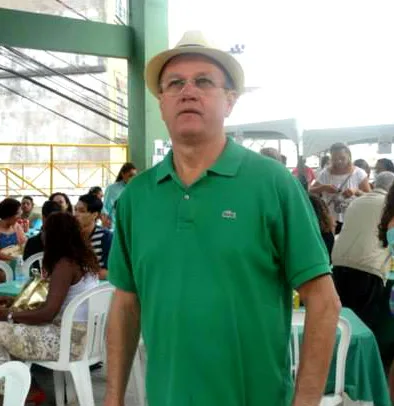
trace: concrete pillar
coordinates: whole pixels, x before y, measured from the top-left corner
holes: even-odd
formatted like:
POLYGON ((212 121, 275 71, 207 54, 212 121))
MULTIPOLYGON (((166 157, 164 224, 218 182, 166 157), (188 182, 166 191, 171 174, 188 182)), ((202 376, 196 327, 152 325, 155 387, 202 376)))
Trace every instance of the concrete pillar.
POLYGON ((128 135, 131 157, 133 161, 140 170, 148 168, 152 165, 152 158, 155 139, 163 139, 167 137, 167 133, 164 124, 161 119, 157 100, 150 94, 145 85, 144 76, 144 68, 151 57, 163 50, 168 49, 168 0, 129 0, 129 22, 133 32, 132 53, 128 68, 129 80, 128 90, 129 94, 129 131, 128 135))

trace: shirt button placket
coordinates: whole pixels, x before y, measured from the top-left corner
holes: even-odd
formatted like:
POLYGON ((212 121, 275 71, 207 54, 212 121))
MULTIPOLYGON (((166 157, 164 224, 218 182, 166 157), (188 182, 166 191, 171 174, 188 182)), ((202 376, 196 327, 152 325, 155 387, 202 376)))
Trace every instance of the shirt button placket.
POLYGON ((181 202, 179 206, 178 219, 178 228, 183 229, 190 229, 192 226, 194 221, 193 216, 193 212, 191 204, 191 197, 189 193, 185 192, 184 192, 182 196, 182 198, 181 202))

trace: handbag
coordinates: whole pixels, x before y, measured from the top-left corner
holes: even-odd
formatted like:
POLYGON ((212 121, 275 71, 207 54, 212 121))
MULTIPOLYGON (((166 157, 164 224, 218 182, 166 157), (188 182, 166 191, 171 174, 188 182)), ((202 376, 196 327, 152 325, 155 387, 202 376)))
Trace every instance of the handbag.
POLYGON ((37 270, 32 270, 33 278, 27 282, 19 294, 15 299, 11 307, 11 311, 16 311, 34 310, 38 308, 43 305, 46 301, 48 295, 49 287, 49 279, 43 277, 41 273, 37 270))
MULTIPOLYGON (((331 204, 335 205, 333 207, 335 213, 339 214, 345 212, 346 208, 349 206, 351 199, 340 198, 338 194, 336 194, 328 200, 327 204, 328 208, 331 204)), ((338 189, 338 193, 342 192, 342 189, 351 177, 352 176, 354 171, 352 171, 349 175, 341 184, 338 189)))

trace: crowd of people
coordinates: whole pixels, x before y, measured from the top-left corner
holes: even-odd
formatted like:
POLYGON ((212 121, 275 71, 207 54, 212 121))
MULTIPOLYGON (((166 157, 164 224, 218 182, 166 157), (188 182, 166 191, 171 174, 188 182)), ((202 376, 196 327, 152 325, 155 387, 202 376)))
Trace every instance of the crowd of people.
MULTIPOLYGON (((316 174, 303 162, 302 172, 306 180, 300 178, 301 171, 299 165, 292 173, 300 180, 309 193, 309 197, 317 217, 322 237, 325 243, 333 268, 333 279, 343 306, 351 308, 374 333, 376 329, 380 312, 382 312, 381 304, 388 273, 392 269, 394 250, 394 164, 390 159, 382 158, 375 163, 373 182, 371 178, 371 166, 363 159, 358 159, 353 162, 350 150, 345 144, 339 143, 331 145, 330 154, 322 158, 320 171, 316 174)), ((394 362, 389 375, 391 395, 394 402, 394 362)), ((281 160, 271 149, 268 155, 266 149, 260 152, 275 159, 281 160)))
MULTIPOLYGON (((108 257, 112 240, 114 211, 113 207, 129 179, 136 174, 136 169, 132 163, 125 163, 121 169, 115 183, 108 187, 104 197, 101 187, 92 187, 87 194, 80 196, 74 208, 67 194, 59 192, 53 193, 42 206, 41 215, 34 211, 34 199, 30 196, 24 196, 21 201, 13 198, 7 198, 0 202, 0 260, 7 261, 12 265, 15 257, 21 255, 25 260, 37 253, 43 253, 42 268, 43 276, 50 279, 48 294, 45 304, 36 310, 10 312, 8 307, 14 299, 7 297, 0 297, 0 334, 0 364, 15 358, 26 360, 56 360, 59 355, 60 323, 63 312, 69 302, 77 295, 98 285, 99 280, 107 279, 108 257), (29 238, 25 235, 33 230, 37 231, 29 238), (112 221, 106 221, 107 215, 112 221), (105 204, 106 211, 102 211, 105 204)), ((71 357, 75 359, 80 356, 86 332, 87 308, 85 304, 78 309, 74 322, 72 337, 71 357)), ((27 400, 38 405, 45 400, 45 394, 34 381, 27 400)), ((0 270, 0 279, 3 283, 6 275, 0 270)), ((33 266, 39 268, 39 261, 33 266)))
MULTIPOLYGON (((323 395, 334 348, 341 303, 351 308, 373 331, 376 300, 387 277, 394 240, 394 172, 391 161, 379 160, 373 182, 369 178, 370 170, 364 161, 353 162, 349 147, 335 143, 316 174, 300 158, 292 176, 286 168, 286 158, 271 148, 260 151, 265 158, 237 144, 225 135, 224 119, 229 116, 244 88, 244 75, 241 65, 231 54, 212 48, 199 32, 187 32, 175 48, 161 52, 149 61, 145 74, 147 86, 158 103, 172 142, 172 149, 162 162, 142 173, 125 189, 126 182, 137 173, 133 164, 124 164, 114 184, 103 191, 96 186, 80 198, 74 209, 65 193, 54 193, 42 207, 42 227, 39 234, 26 242, 29 213, 22 218, 22 210, 31 210, 33 200, 24 204, 9 198, 0 203, 0 259, 11 259, 3 250, 10 246, 24 246, 28 254, 43 251, 43 272, 51 277, 47 301, 40 309, 15 313, 0 307, 0 363, 13 356, 23 359, 54 359, 58 356, 59 320, 66 305, 76 294, 97 284, 99 279, 107 277, 115 288, 107 325, 107 388, 104 406, 123 406, 129 374, 142 332, 147 352, 147 398, 150 406, 175 405, 318 405, 323 395), (292 298, 296 289, 305 308, 304 340, 295 385, 291 376, 289 346, 291 332, 292 298), (16 334, 14 320, 24 332, 16 334), (113 243, 110 230, 115 228, 113 243)), ((82 308, 76 321, 70 356, 78 357, 85 332, 86 309, 82 308)), ((394 367, 389 379, 394 393, 394 367)))

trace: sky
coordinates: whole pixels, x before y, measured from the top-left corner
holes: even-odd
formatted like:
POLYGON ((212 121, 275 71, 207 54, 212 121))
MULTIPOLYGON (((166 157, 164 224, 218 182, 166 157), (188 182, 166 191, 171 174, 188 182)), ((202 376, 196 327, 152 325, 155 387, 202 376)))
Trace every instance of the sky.
POLYGON ((394 123, 394 25, 391 20, 394 13, 394 2, 379 0, 332 0, 328 1, 312 0, 237 0, 169 0, 169 36, 170 46, 174 46, 186 30, 199 29, 218 47, 227 50, 235 44, 245 44, 245 53, 238 57, 245 70, 247 86, 254 86, 258 89, 241 97, 227 124, 236 124, 290 118, 296 118, 304 129, 339 127, 394 123))

